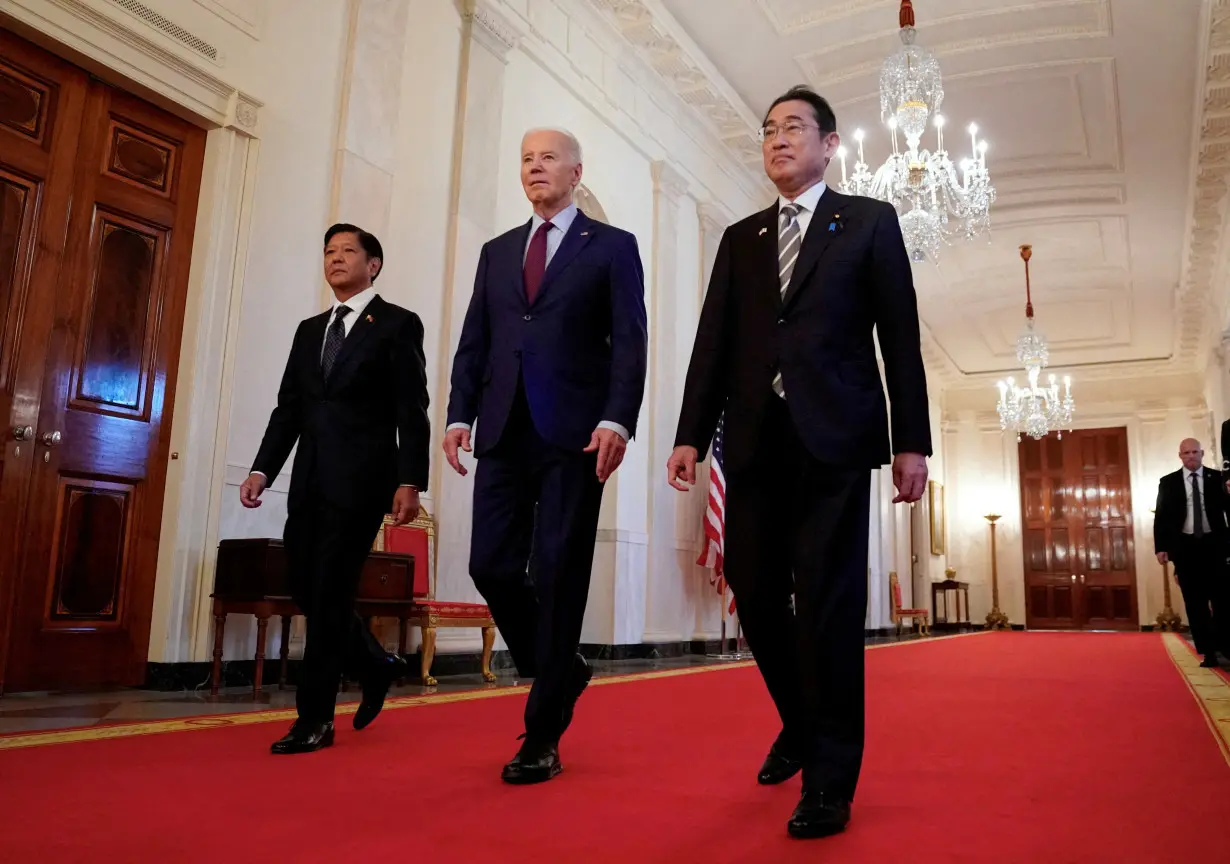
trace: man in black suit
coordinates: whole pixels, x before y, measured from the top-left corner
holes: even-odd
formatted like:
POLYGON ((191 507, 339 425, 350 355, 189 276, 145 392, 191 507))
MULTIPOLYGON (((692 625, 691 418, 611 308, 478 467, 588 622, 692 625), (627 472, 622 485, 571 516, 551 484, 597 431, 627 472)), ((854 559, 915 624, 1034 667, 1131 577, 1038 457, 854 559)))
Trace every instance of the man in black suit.
POLYGON ((839 145, 835 118, 828 102, 806 87, 796 87, 774 101, 761 129, 765 170, 781 195, 772 206, 733 225, 723 234, 703 308, 685 386, 675 448, 667 464, 668 483, 683 491, 692 483, 723 411, 726 488, 725 573, 739 606, 741 625, 784 725, 758 775, 762 784, 779 783, 803 770, 803 796, 787 825, 792 836, 815 837, 841 832, 847 824, 862 760, 864 729, 864 635, 871 470, 890 460, 889 418, 872 337, 877 331, 891 403, 891 449, 896 501, 918 501, 925 487, 931 444, 926 386, 912 273, 896 214, 890 204, 840 194, 824 186, 823 173, 839 145))
POLYGON ((292 471, 284 538, 292 594, 307 623, 306 642, 297 696, 298 719, 287 734, 271 746, 275 755, 310 752, 332 744, 335 700, 343 671, 362 684, 363 699, 353 718, 354 729, 364 729, 381 710, 391 682, 403 674, 405 661, 384 651, 353 607, 361 570, 385 515, 391 512, 399 525, 414 519, 419 509, 419 492, 427 490, 430 436, 422 323, 416 314, 381 299, 372 285, 384 262, 378 239, 354 225, 337 224, 325 234, 324 274, 336 297, 331 309, 299 324, 274 409, 251 472, 239 491, 242 505, 257 508, 264 488, 277 476, 297 441, 298 447, 292 471))
POLYGON ((1230 581, 1227 565, 1227 543, 1230 538, 1226 514, 1228 502, 1222 473, 1203 466, 1204 451, 1197 440, 1189 438, 1181 441, 1179 455, 1184 467, 1160 479, 1154 519, 1155 552, 1159 563, 1174 563, 1176 581, 1180 586, 1196 651, 1203 656, 1202 667, 1217 667, 1217 650, 1230 657, 1230 604, 1227 597, 1230 581))
POLYGON ((646 376, 647 340, 643 271, 634 235, 590 219, 572 201, 583 168, 578 140, 563 130, 537 129, 522 137, 520 180, 534 211, 529 221, 486 243, 480 255, 474 289, 453 363, 444 451, 453 470, 466 475, 457 450, 470 450, 471 425, 478 420, 474 448, 477 459, 469 567, 522 676, 535 678, 526 704, 524 745, 502 771, 506 783, 525 784, 547 781, 561 772, 558 743, 593 672, 578 652, 604 484, 620 464, 638 418, 646 376))

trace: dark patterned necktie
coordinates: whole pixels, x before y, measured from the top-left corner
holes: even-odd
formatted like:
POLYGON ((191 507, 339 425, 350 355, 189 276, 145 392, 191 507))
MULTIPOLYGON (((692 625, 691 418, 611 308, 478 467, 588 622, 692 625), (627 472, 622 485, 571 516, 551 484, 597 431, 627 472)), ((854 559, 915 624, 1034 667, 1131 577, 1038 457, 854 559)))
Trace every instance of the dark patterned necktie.
POLYGON ((527 303, 532 304, 536 297, 545 273, 547 253, 547 236, 552 226, 552 222, 544 222, 536 231, 528 247, 523 270, 527 303))
POLYGON ((346 337, 345 327, 343 320, 351 311, 349 307, 340 304, 336 309, 334 317, 327 333, 321 361, 323 375, 327 379, 339 353, 346 337))
POLYGON ((1193 472, 1191 476, 1192 492, 1193 522, 1193 537, 1198 539, 1204 537, 1204 512, 1201 493, 1197 474, 1193 472))

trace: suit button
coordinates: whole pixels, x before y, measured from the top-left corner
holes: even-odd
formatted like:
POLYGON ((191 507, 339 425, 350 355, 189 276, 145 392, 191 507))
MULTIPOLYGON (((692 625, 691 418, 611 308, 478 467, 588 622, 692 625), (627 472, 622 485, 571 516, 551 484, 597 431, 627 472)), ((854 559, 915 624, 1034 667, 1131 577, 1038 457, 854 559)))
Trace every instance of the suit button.
POLYGON ((532 320, 532 315, 528 314, 525 314, 523 320, 527 321, 527 322, 532 320))
POLYGON ((786 324, 786 319, 782 318, 777 319, 777 324, 782 325, 786 324))

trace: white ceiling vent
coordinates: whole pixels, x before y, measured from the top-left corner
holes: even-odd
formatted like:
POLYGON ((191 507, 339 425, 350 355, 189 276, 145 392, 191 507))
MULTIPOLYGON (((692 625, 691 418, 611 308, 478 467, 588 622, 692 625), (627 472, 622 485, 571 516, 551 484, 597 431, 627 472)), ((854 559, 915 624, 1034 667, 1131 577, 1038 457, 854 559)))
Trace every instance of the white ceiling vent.
POLYGON ((216 47, 170 20, 137 0, 110 0, 113 4, 118 6, 170 37, 215 63, 222 63, 223 57, 216 47))

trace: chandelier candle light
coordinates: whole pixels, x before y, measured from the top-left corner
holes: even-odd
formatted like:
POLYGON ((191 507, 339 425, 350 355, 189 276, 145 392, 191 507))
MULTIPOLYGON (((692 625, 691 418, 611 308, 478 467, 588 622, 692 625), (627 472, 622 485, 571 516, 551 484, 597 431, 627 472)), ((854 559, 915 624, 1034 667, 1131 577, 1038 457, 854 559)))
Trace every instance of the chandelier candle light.
POLYGON ((840 147, 836 153, 841 161, 842 179, 840 193, 870 197, 891 203, 899 215, 904 241, 913 261, 938 260, 939 246, 955 239, 972 239, 990 230, 990 209, 997 196, 986 167, 987 141, 978 139, 978 126, 970 124, 971 156, 960 163, 960 178, 944 147, 944 117, 938 113, 944 96, 939 64, 927 50, 915 44, 916 34, 911 0, 902 0, 899 16, 901 48, 883 62, 880 79, 881 116, 891 132, 892 153, 873 176, 865 160, 862 129, 856 130, 853 137, 858 144, 858 158, 852 175, 847 175, 846 148, 840 147), (919 149, 929 119, 934 115, 936 150, 919 149), (905 150, 901 150, 898 131, 905 137, 905 150))
POLYGON ((1052 430, 1056 430, 1060 439, 1064 428, 1071 431, 1074 403, 1071 394, 1071 376, 1063 376, 1064 396, 1060 398, 1056 376, 1050 373, 1047 386, 1039 386, 1040 372, 1048 365, 1049 353, 1045 339, 1036 333, 1029 273, 1029 264, 1033 248, 1027 244, 1020 247, 1021 257, 1025 264, 1026 288, 1026 329, 1017 342, 1017 359, 1025 366, 1027 382, 1025 387, 1018 387, 1013 376, 998 382, 999 398, 997 406, 1002 431, 1013 430, 1019 442, 1023 433, 1036 440, 1044 437, 1052 430))

